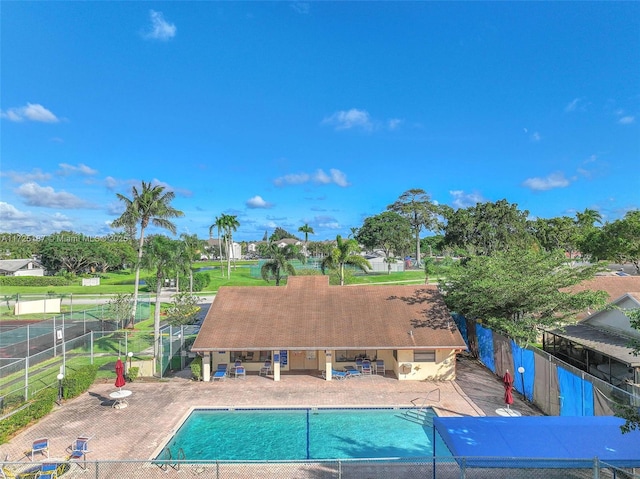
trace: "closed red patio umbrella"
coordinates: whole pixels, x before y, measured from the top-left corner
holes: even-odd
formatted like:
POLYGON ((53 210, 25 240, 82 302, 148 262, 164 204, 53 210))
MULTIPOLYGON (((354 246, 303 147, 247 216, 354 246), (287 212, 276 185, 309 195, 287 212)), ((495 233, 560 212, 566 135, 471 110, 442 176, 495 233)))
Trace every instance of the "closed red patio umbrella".
POLYGON ((124 365, 120 358, 117 359, 115 366, 115 370, 117 377, 115 382, 115 386, 119 388, 120 388, 126 384, 126 382, 124 376, 124 365))
POLYGON ((512 387, 513 389, 513 379, 508 370, 504 373, 503 381, 505 389, 504 400, 507 406, 507 410, 513 402, 512 387))

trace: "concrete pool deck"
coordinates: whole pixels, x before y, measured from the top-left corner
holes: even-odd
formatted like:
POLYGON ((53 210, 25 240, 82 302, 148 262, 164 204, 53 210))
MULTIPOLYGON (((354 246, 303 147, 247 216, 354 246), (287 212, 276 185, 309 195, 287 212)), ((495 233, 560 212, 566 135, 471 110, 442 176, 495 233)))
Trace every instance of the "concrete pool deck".
MULTIPOLYGON (((230 379, 220 382, 195 382, 179 377, 158 381, 140 381, 128 384, 124 387, 134 393, 128 398, 128 408, 114 409, 109 394, 116 390, 112 381, 94 384, 89 391, 74 399, 66 402, 36 424, 20 432, 8 443, 0 446, 0 456, 10 461, 30 462, 26 454, 35 438, 46 437, 50 440, 50 458, 63 458, 69 455, 68 447, 79 436, 87 435, 91 437, 87 460, 150 459, 173 433, 183 418, 195 407, 316 407, 349 406, 353 407, 378 406, 410 407, 413 399, 426 397, 431 391, 439 389, 440 400, 436 402, 437 392, 429 395, 435 399, 427 402, 441 415, 497 416, 496 410, 503 408, 504 389, 501 380, 475 360, 461 356, 457 363, 457 380, 448 382, 400 381, 394 378, 377 376, 329 382, 310 374, 283 375, 281 382, 252 374, 243 379, 230 379)), ((513 409, 525 415, 543 415, 515 391, 513 409)), ((46 456, 36 455, 35 460, 39 461, 46 456)))

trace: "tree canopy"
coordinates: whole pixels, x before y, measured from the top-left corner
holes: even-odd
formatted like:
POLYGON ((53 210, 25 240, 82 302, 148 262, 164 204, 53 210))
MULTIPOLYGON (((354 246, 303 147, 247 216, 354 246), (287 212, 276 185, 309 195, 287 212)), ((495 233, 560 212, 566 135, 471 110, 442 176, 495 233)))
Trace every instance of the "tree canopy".
POLYGON ((388 271, 390 271, 391 263, 395 256, 401 254, 407 242, 407 238, 411 236, 411 226, 409 220, 397 213, 392 211, 388 211, 366 218, 362 227, 358 229, 355 239, 367 249, 371 251, 377 248, 383 249, 385 256, 385 260, 388 265, 388 271))
POLYGON ((587 308, 598 308, 605 304, 607 295, 603 292, 583 291, 574 294, 565 289, 591 278, 600 266, 572 266, 562 251, 549 252, 530 250, 496 252, 491 256, 476 256, 450 270, 448 276, 441 283, 447 305, 451 310, 472 319, 479 319, 521 343, 534 342, 538 328, 558 325, 567 318, 587 308))

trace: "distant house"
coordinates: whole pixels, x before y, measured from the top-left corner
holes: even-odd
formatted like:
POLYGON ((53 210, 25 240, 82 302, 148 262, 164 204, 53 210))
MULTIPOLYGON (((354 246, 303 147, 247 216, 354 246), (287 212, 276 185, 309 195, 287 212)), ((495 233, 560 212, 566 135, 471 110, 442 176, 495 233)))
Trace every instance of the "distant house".
MULTIPOLYGON (((222 250, 226 256, 225 243, 221 238, 220 242, 217 238, 210 238, 207 243, 207 245, 210 250, 213 249, 217 255, 222 250)), ((241 259, 241 245, 236 242, 232 242, 230 254, 231 259, 241 259)))
POLYGON ((45 271, 41 264, 33 259, 12 259, 10 260, 0 260, 0 276, 44 276, 45 271))
MULTIPOLYGON (((640 356, 633 355, 632 341, 640 341, 640 331, 631 327, 629 317, 623 313, 627 310, 640 308, 640 292, 626 292, 610 303, 608 307, 587 317, 575 324, 565 326, 558 329, 548 330, 543 333, 543 349, 549 353, 590 374, 634 394, 640 394, 640 356)), ((619 277, 611 279, 617 280, 626 278, 619 277)))
POLYGON ((276 243, 278 247, 283 248, 289 245, 298 246, 302 246, 303 242, 295 238, 284 238, 274 243, 276 243))
POLYGON ((203 377, 206 382, 220 364, 232 364, 240 358, 247 371, 258 373, 267 359, 273 361, 273 378, 278 382, 281 374, 302 373, 317 375, 323 371, 329 379, 333 371, 356 365, 359 357, 383 361, 385 373, 401 380, 455 380, 456 354, 467 348, 436 286, 382 285, 330 286, 328 276, 291 276, 285 286, 236 287, 222 286, 209 310, 191 350, 203 355, 203 377))

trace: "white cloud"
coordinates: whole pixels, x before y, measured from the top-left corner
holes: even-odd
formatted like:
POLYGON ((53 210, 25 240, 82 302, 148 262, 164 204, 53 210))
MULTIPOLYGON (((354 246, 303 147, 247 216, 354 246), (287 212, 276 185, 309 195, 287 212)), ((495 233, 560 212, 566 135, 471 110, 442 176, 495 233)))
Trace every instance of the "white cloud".
POLYGON ((587 106, 587 105, 582 98, 575 98, 569 103, 565 106, 564 110, 567 114, 568 113, 576 111, 585 111, 587 106))
POLYGON ((11 204, 4 202, 0 202, 0 231, 10 232, 14 232, 18 231, 25 234, 31 234, 35 235, 42 234, 49 234, 53 231, 69 230, 76 226, 69 218, 59 213, 42 217, 37 217, 28 212, 24 212, 19 210, 11 204))
POLYGON ((307 173, 300 173, 287 175, 276 178, 273 182, 276 186, 295 185, 307 183, 311 181, 320 184, 335 184, 341 187, 346 187, 350 185, 347 179, 346 174, 339 170, 331 168, 328 174, 323 170, 319 169, 311 175, 307 173))
POLYGON ((114 190, 117 186, 118 185, 118 181, 114 178, 110 176, 109 176, 104 179, 106 188, 110 190, 114 190))
POLYGON ((277 186, 291 185, 300 184, 304 184, 310 180, 310 175, 306 173, 300 173, 296 174, 291 174, 280 177, 274 180, 274 184, 277 186))
POLYGON ((89 208, 95 208, 95 206, 86 201, 79 198, 71 193, 63 192, 57 192, 51 187, 43 187, 34 182, 29 182, 23 184, 16 189, 16 193, 24 200, 27 205, 31 206, 66 209, 89 208))
POLYGON ((620 118, 618 121, 619 124, 629 124, 634 123, 636 117, 627 115, 620 118))
POLYGON ((175 36, 177 30, 175 25, 168 22, 164 19, 163 13, 152 10, 150 12, 151 26, 149 31, 144 34, 144 38, 156 40, 167 41, 175 36))
POLYGON ((330 116, 325 118, 322 123, 325 124, 333 125, 336 130, 342 130, 356 128, 360 128, 369 131, 373 129, 373 125, 368 112, 365 110, 351 109, 347 111, 344 110, 336 112, 330 116))
POLYGON ((291 8, 295 10, 297 13, 304 14, 308 14, 310 11, 310 4, 306 2, 295 2, 291 3, 291 8))
POLYGON ((478 203, 484 202, 486 201, 481 194, 476 192, 470 193, 466 193, 462 190, 450 190, 449 193, 453 198, 452 202, 452 206, 457 209, 461 208, 465 208, 474 206, 478 203))
POLYGON ((27 105, 22 107, 14 107, 4 112, 0 112, 0 116, 14 122, 21 122, 26 120, 30 121, 50 123, 56 123, 60 121, 58 117, 49 110, 39 104, 35 104, 27 103, 27 105))
POLYGON ((39 168, 35 168, 30 172, 19 172, 11 170, 10 171, 0 172, 0 176, 10 178, 12 182, 17 183, 23 183, 33 181, 47 181, 51 178, 51 174, 42 172, 39 168))
POLYGON ((544 191, 556 188, 562 188, 566 187, 570 184, 569 180, 565 178, 563 172, 556 172, 551 174, 544 178, 537 177, 531 178, 526 179, 523 183, 524 186, 532 190, 537 191, 544 191))
POLYGON ((59 174, 63 176, 67 176, 72 174, 77 173, 88 176, 92 176, 97 174, 98 170, 93 169, 86 165, 81 163, 77 165, 71 165, 66 163, 62 163, 58 165, 61 169, 59 174))
POLYGON ((260 196, 256 195, 245 202, 246 206, 251 209, 265 209, 272 208, 273 204, 266 201, 260 196))
POLYGON ((3 222, 8 221, 23 220, 28 218, 29 214, 20 211, 12 205, 8 203, 4 202, 0 202, 0 218, 3 222))
POLYGON ((388 120, 388 129, 391 130, 395 130, 400 127, 400 125, 405 121, 401 119, 394 119, 396 118, 388 120))
POLYGON ((531 136, 531 141, 535 142, 539 142, 542 138, 539 132, 534 132, 531 136))

